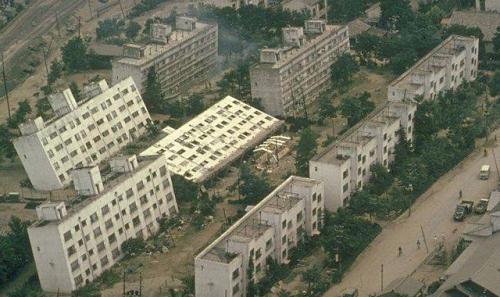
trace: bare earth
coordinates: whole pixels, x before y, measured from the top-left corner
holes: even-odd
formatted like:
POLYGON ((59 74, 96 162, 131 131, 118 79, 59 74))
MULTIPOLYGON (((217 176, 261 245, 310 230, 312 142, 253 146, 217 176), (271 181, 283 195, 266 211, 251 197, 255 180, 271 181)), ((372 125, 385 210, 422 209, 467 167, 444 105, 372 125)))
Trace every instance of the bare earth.
MULTIPOLYGON (((416 240, 424 242, 420 228, 422 225, 430 252, 436 247, 439 241, 443 240, 447 243, 457 241, 467 222, 459 223, 453 221, 452 216, 458 200, 458 190, 463 189, 463 199, 476 201, 487 196, 497 185, 498 176, 495 170, 495 163, 491 152, 484 158, 482 148, 477 150, 454 169, 440 179, 425 193, 421 196, 413 206, 411 216, 404 214, 398 219, 384 227, 382 232, 358 258, 350 269, 345 275, 343 281, 339 284, 334 286, 322 296, 331 297, 339 296, 342 291, 347 288, 358 288, 361 297, 381 291, 381 265, 383 265, 383 287, 387 286, 390 282, 398 278, 410 275, 418 268, 428 255, 422 243, 421 249, 417 249, 416 240), (488 181, 478 180, 480 165, 489 164, 493 171, 488 181), (400 245, 403 250, 403 255, 398 257, 397 252, 400 245)), ((425 279, 425 271, 433 274, 432 267, 421 267, 416 277, 425 279)), ((495 154, 500 155, 500 147, 494 146, 495 154)), ((471 221, 478 220, 477 216, 466 219, 471 221)))

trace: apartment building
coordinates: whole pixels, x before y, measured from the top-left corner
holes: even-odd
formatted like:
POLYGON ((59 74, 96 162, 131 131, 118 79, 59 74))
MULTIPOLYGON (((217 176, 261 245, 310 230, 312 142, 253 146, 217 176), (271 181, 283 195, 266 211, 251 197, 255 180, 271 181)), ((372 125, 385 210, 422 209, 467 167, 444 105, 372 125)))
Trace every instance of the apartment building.
POLYGON ((134 139, 142 135, 146 130, 146 125, 151 119, 139 92, 131 78, 127 78, 109 87, 105 80, 91 84, 83 89, 83 99, 77 103, 70 89, 66 89, 61 93, 50 95, 48 99, 54 113, 54 117, 46 122, 40 117, 22 124, 18 127, 22 135, 13 141, 14 146, 33 186, 38 190, 53 190, 62 188, 70 183, 71 170, 76 167, 85 166, 98 163, 111 157, 134 139))
POLYGON ((284 10, 290 10, 288 11, 303 13, 309 15, 314 19, 324 18, 327 12, 325 8, 325 0, 286 0, 281 3, 284 10))
POLYGON ((324 20, 310 20, 305 22, 305 27, 293 27, 283 28, 283 40, 284 46, 280 48, 268 48, 260 50, 260 62, 252 67, 250 71, 252 97, 262 99, 262 103, 266 112, 276 116, 304 116, 307 112, 307 106, 317 99, 319 95, 330 84, 331 66, 338 56, 350 51, 348 26, 327 25, 324 20))
POLYGON ((215 174, 225 166, 238 158, 246 151, 256 146, 278 130, 282 126, 283 122, 230 96, 227 96, 176 130, 169 127, 163 129, 164 137, 140 154, 144 156, 163 155, 167 156, 167 166, 170 171, 194 182, 203 182, 215 174))
POLYGON ((318 235, 324 209, 324 191, 322 182, 307 178, 291 176, 248 212, 225 232, 199 254, 195 257, 195 297, 212 297, 216 296, 235 297, 246 296, 249 268, 254 270, 254 280, 257 281, 265 276, 266 263, 270 257, 280 264, 288 262, 289 252, 305 235, 309 236, 318 235))
POLYGON ((205 79, 210 70, 214 69, 218 52, 218 24, 208 24, 199 22, 193 18, 177 16, 175 31, 171 26, 163 24, 153 24, 151 30, 151 38, 154 43, 143 45, 128 44, 124 46, 124 58, 112 61, 112 76, 114 82, 119 81, 126 77, 132 76, 138 88, 142 92, 151 67, 154 67, 163 92, 168 96, 173 96, 189 86, 192 82, 205 79))
POLYGON ((309 177, 325 182, 325 207, 330 211, 335 211, 340 207, 346 206, 352 193, 363 188, 371 176, 370 167, 375 164, 383 164, 386 168, 394 159, 394 148, 399 139, 397 133, 400 128, 405 129, 408 141, 412 141, 413 123, 416 105, 412 103, 389 101, 374 111, 362 122, 355 125, 325 150, 310 160, 309 171, 309 177))
POLYGON ((444 41, 419 61, 412 67, 389 85, 388 90, 388 98, 392 101, 400 101, 404 99, 411 100, 418 96, 422 96, 426 100, 433 100, 440 92, 456 88, 465 81, 474 81, 477 75, 478 63, 478 55, 479 39, 472 37, 465 37, 456 35, 452 35, 444 41))
POLYGON ((134 155, 119 156, 111 160, 108 168, 101 170, 96 166, 77 168, 71 173, 78 196, 67 205, 63 202, 55 202, 40 205, 37 209, 38 220, 27 229, 42 289, 48 292, 68 293, 94 280, 122 258, 121 244, 128 239, 140 237, 145 239, 155 234, 159 228, 158 220, 176 215, 178 209, 169 173, 165 165, 166 161, 164 156, 138 158, 134 155))

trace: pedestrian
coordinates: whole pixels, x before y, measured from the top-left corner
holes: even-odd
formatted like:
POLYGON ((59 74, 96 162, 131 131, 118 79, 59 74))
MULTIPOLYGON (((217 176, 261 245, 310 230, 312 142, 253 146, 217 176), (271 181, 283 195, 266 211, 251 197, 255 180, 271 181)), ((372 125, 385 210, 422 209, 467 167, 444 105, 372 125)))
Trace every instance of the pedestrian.
POLYGON ((398 256, 401 256, 402 254, 402 248, 403 247, 399 246, 398 251, 398 256))
POLYGON ((459 198, 462 198, 462 195, 463 193, 461 188, 459 191, 459 198))
POLYGON ((485 158, 487 155, 487 151, 488 150, 484 149, 484 154, 485 158))
POLYGON ((417 249, 420 249, 420 245, 421 245, 419 238, 416 243, 417 245, 417 249))

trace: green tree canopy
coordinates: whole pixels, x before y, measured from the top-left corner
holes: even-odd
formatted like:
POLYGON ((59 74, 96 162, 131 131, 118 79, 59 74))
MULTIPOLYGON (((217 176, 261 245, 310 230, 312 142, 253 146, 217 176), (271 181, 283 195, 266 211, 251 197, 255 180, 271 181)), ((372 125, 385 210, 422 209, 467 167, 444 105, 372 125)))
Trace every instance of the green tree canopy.
POLYGON ((381 12, 381 16, 380 21, 383 26, 387 29, 392 30, 400 30, 404 26, 413 20, 415 16, 411 8, 409 0, 383 0, 380 2, 381 12))
POLYGON ((332 81, 335 86, 344 86, 350 83, 354 74, 359 71, 359 66, 353 57, 349 53, 345 53, 340 56, 337 59, 331 66, 331 77, 332 81))
POLYGON ((244 196, 245 204, 256 204, 266 196, 270 192, 271 188, 267 181, 265 177, 256 175, 246 163, 243 163, 240 169, 240 174, 239 183, 240 181, 239 190, 240 194, 244 196))
POLYGON ((66 45, 62 47, 62 51, 63 61, 66 68, 69 72, 73 72, 80 71, 84 70, 88 68, 88 62, 86 58, 87 50, 87 44, 81 37, 77 36, 69 40, 66 45))
POLYGON ((340 114, 347 119, 348 127, 352 127, 370 113, 375 108, 375 104, 370 100, 370 95, 367 91, 361 94, 362 95, 351 97, 347 97, 343 98, 341 103, 339 107, 340 114))
POLYGON ((105 39, 111 37, 119 36, 123 31, 125 26, 125 22, 121 19, 114 18, 112 19, 107 19, 98 22, 98 26, 96 30, 97 39, 105 39))
POLYGON ((148 71, 147 77, 145 85, 143 97, 146 104, 150 112, 159 112, 161 109, 164 102, 163 94, 160 83, 158 79, 156 71, 154 67, 155 66, 151 66, 148 71))
POLYGON ((317 147, 317 140, 318 136, 309 128, 305 128, 301 131, 299 143, 297 144, 296 151, 296 158, 295 165, 298 176, 305 176, 305 177, 309 176, 309 161, 313 158, 316 153, 317 147))
POLYGON ((128 38, 133 40, 137 37, 139 33, 142 28, 140 24, 134 21, 130 21, 126 29, 125 33, 127 37, 128 38))

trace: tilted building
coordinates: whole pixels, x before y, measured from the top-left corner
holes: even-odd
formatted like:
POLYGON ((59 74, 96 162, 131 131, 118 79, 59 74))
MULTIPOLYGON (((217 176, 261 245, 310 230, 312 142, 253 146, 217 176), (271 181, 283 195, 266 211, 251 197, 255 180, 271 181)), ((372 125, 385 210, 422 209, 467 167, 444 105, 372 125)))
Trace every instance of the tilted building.
POLYGON ((235 297, 246 296, 248 281, 248 271, 252 268, 255 282, 264 276, 269 257, 281 264, 288 262, 290 250, 294 247, 306 236, 318 235, 324 209, 324 191, 322 182, 307 178, 291 176, 248 212, 225 232, 199 254, 195 257, 195 297, 209 297, 220 296, 235 297))
POLYGON ((64 202, 42 204, 37 209, 38 220, 27 229, 39 278, 42 289, 47 292, 68 293, 94 280, 118 261, 122 256, 121 244, 128 239, 140 237, 147 239, 159 230, 159 219, 170 217, 178 213, 177 205, 169 173, 165 165, 166 161, 164 156, 138 158, 134 155, 117 157, 111 161, 107 173, 101 175, 98 166, 76 168, 72 173, 74 184, 79 196, 67 206, 64 202))
POLYGON ((370 167, 375 164, 381 164, 387 168, 394 159, 394 148, 399 140, 397 131, 403 127, 408 141, 412 141, 413 123, 416 105, 412 103, 396 102, 387 102, 370 114, 367 118, 350 129, 337 139, 333 144, 310 160, 309 167, 309 177, 323 181, 325 185, 325 207, 330 211, 335 211, 340 207, 346 206, 352 193, 363 188, 370 178, 371 174, 370 167))
POLYGON ((205 79, 208 73, 215 65, 218 52, 218 24, 208 24, 199 22, 192 18, 177 16, 175 31, 171 26, 163 24, 152 24, 151 39, 155 42, 147 45, 138 45, 130 44, 124 46, 124 58, 112 61, 112 77, 114 82, 130 76, 133 78, 139 90, 143 92, 150 68, 154 67, 163 92, 168 96, 174 96, 193 82, 205 79))
POLYGON ((479 11, 489 11, 500 12, 500 1, 496 0, 476 0, 476 10, 479 11))
POLYGON ((140 154, 144 156, 163 155, 167 156, 167 165, 170 171, 187 179, 196 182, 202 182, 211 177, 228 164, 244 154, 248 150, 259 144, 283 125, 282 121, 272 117, 261 111, 232 97, 227 96, 176 130, 168 127, 162 131, 167 135, 140 154))
POLYGON ((420 60, 412 67, 391 83, 388 88, 388 99, 392 101, 400 101, 404 99, 411 100, 418 96, 422 96, 424 100, 433 100, 440 92, 456 88, 465 81, 474 81, 477 75, 478 63, 478 55, 479 39, 472 37, 465 37, 456 35, 452 35, 420 60))
POLYGON ((304 116, 307 111, 307 106, 317 99, 320 93, 330 85, 331 73, 331 65, 336 61, 337 57, 350 50, 348 28, 344 26, 327 25, 324 20, 310 20, 305 22, 305 28, 293 27, 283 28, 283 41, 285 46, 281 48, 265 49, 260 49, 260 62, 251 68, 250 72, 252 97, 262 99, 262 104, 266 112, 276 116, 304 116))
POLYGON ((38 190, 53 190, 62 188, 71 182, 70 174, 72 169, 76 167, 96 164, 111 157, 134 139, 142 135, 146 130, 147 123, 151 120, 147 109, 132 79, 128 78, 109 87, 105 80, 90 85, 84 88, 83 100, 77 103, 70 89, 66 89, 61 93, 50 95, 48 98, 55 115, 52 119, 45 121, 40 117, 20 125, 21 136, 13 141, 14 146, 33 186, 38 190))

